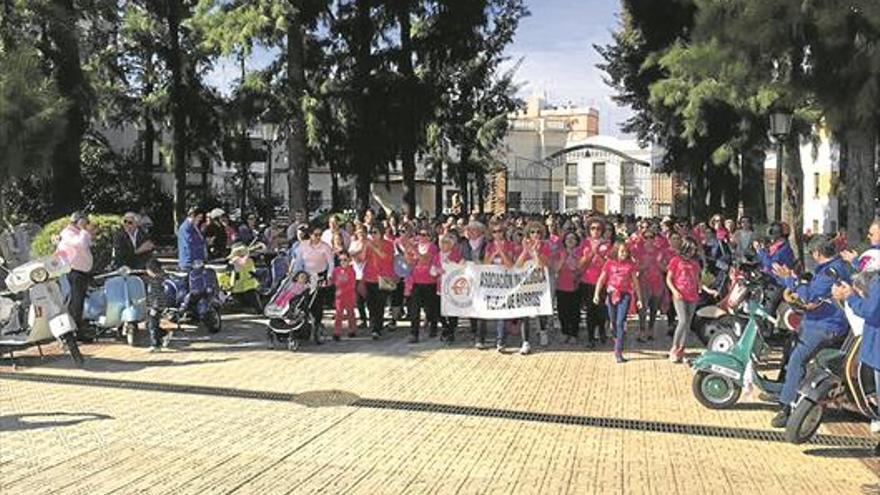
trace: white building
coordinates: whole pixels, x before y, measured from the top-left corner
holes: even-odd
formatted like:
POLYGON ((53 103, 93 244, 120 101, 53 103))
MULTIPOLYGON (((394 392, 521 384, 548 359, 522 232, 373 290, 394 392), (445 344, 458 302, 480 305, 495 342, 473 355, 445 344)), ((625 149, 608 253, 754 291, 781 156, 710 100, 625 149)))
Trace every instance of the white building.
MULTIPOLYGON (((804 212, 804 230, 817 234, 835 234, 839 227, 839 211, 838 192, 840 180, 840 145, 823 129, 818 132, 818 141, 804 141, 800 147, 800 158, 804 176, 802 193, 804 212)), ((768 217, 773 217, 777 159, 776 147, 768 151, 765 161, 765 193, 768 217)), ((783 183, 783 196, 785 194, 783 183)))

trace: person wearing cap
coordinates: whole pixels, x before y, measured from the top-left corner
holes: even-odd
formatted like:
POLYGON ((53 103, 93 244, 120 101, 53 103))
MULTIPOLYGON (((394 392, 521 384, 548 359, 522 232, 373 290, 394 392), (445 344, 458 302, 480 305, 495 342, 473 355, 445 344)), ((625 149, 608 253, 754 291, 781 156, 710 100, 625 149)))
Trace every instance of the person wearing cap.
POLYGON ((199 227, 204 218, 204 211, 197 207, 193 207, 188 211, 188 216, 181 224, 178 229, 177 235, 178 239, 178 266, 183 270, 188 270, 192 268, 194 262, 199 261, 204 262, 206 255, 206 244, 202 233, 199 227))
POLYGON ((79 330, 77 337, 80 340, 86 340, 81 331, 85 329, 83 318, 83 306, 93 265, 93 258, 91 250, 91 244, 96 232, 96 226, 91 224, 87 215, 81 212, 77 212, 71 215, 69 224, 61 231, 56 254, 65 259, 70 266, 71 270, 67 276, 70 287, 70 298, 68 308, 69 313, 74 320, 79 330))
POLYGON ((111 269, 117 269, 123 266, 136 270, 143 270, 155 247, 144 231, 138 226, 138 215, 133 212, 128 212, 123 215, 122 222, 122 229, 115 233, 113 241, 111 269))
POLYGON ((221 222, 221 218, 226 215, 223 209, 215 208, 208 213, 208 219, 204 230, 204 234, 206 239, 209 258, 214 259, 225 257, 229 251, 227 247, 229 243, 227 237, 227 230, 221 222))

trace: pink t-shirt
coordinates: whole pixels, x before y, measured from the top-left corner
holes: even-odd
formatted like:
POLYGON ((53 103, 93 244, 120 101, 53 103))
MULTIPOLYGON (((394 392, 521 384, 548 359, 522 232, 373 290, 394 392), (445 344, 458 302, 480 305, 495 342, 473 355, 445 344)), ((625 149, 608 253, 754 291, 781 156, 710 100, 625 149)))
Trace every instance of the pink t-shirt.
POLYGON ((414 284, 425 284, 432 285, 437 282, 437 278, 440 272, 439 266, 439 250, 436 245, 430 242, 416 244, 413 255, 416 258, 412 268, 411 276, 414 284))
POLYGON ((489 260, 489 264, 502 265, 503 261, 501 256, 499 253, 504 252, 513 261, 515 262, 513 244, 508 241, 490 241, 487 245, 485 251, 485 255, 489 260))
POLYGON ((347 267, 338 266, 334 268, 331 278, 332 283, 335 287, 335 295, 336 301, 344 304, 351 303, 352 306, 356 300, 356 276, 353 267, 350 265, 347 267))
POLYGON ((304 265, 304 270, 311 274, 317 274, 329 270, 333 265, 333 254, 331 246, 320 241, 314 246, 310 241, 301 242, 299 246, 299 253, 304 265))
POLYGON ((610 253, 611 245, 608 241, 600 240, 587 239, 580 245, 581 256, 587 256, 589 260, 582 275, 581 282, 594 285, 598 280, 606 260, 610 253))
POLYGON ((372 247, 365 247, 365 264, 363 278, 364 282, 374 283, 378 283, 379 277, 386 277, 397 278, 394 269, 394 247, 392 243, 385 239, 373 239, 372 242, 384 256, 379 256, 372 247))
POLYGON ((577 288, 578 282, 581 277, 581 270, 578 266, 579 261, 578 250, 576 248, 571 250, 561 250, 557 256, 559 269, 557 276, 557 289, 566 292, 574 292, 577 288))
POLYGON ((636 259, 639 266, 639 280, 645 297, 651 295, 658 296, 662 295, 664 286, 664 274, 666 258, 664 251, 658 248, 656 242, 651 242, 645 240, 636 259))
POLYGON ((629 259, 625 260, 609 259, 605 264, 602 270, 606 277, 607 291, 612 298, 612 302, 619 300, 620 295, 627 293, 633 294, 633 276, 637 271, 637 267, 635 263, 629 259))
MULTIPOLYGON (((552 250, 549 242, 545 241, 540 241, 540 244, 537 250, 538 256, 542 258, 547 262, 549 262, 551 258, 552 254, 552 250)), ((532 259, 531 253, 528 251, 524 257, 524 261, 528 261, 532 259)), ((520 246, 523 250, 522 246, 520 246)))
POLYGON ((685 259, 679 256, 675 256, 669 263, 668 270, 671 276, 673 285, 681 295, 683 300, 687 302, 699 302, 700 273, 700 264, 695 260, 691 260, 685 259))

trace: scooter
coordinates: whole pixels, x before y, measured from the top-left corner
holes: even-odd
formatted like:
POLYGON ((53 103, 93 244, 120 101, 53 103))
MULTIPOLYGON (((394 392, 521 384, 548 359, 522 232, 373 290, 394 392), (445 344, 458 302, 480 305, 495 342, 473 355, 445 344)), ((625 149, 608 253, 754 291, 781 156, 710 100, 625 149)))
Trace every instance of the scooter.
POLYGON ((210 333, 217 333, 221 330, 222 322, 220 311, 219 287, 215 271, 206 268, 203 262, 195 261, 189 273, 177 273, 169 272, 169 278, 163 284, 166 299, 169 303, 166 313, 177 325, 179 331, 181 323, 188 322, 196 322, 204 327, 210 333))
POLYGON ((692 383, 692 390, 697 400, 704 406, 711 409, 727 409, 733 406, 739 399, 742 389, 751 384, 772 395, 778 395, 782 387, 782 383, 770 380, 756 371, 757 366, 761 364, 760 360, 769 348, 761 333, 759 319, 767 320, 771 317, 758 301, 748 300, 749 319, 736 343, 728 352, 706 351, 692 362, 692 369, 695 373, 692 383))
POLYGON ((787 334, 799 328, 801 316, 786 302, 777 303, 778 292, 773 290, 775 283, 768 275, 760 271, 755 263, 739 262, 731 269, 730 276, 731 284, 724 297, 714 304, 705 304, 697 310, 691 328, 710 351, 727 352, 735 345, 748 319, 746 304, 748 300, 758 301, 770 316, 759 323, 764 338, 769 339, 778 334, 787 334))
POLYGON ((11 224, 7 224, 7 228, 0 234, 0 254, 5 260, 5 266, 10 270, 15 268, 31 260, 31 242, 42 229, 39 225, 28 223, 24 223, 14 226, 11 224))
POLYGON ((862 337, 851 333, 841 349, 823 349, 817 355, 798 391, 798 395, 786 426, 785 435, 787 441, 797 444, 804 443, 814 436, 822 422, 825 410, 832 407, 853 410, 872 420, 880 420, 876 405, 868 400, 872 395, 877 399, 877 385, 874 381, 873 371, 870 367, 862 365, 859 356, 862 337))
MULTIPOLYGON (((0 355, 8 353, 14 364, 14 352, 36 346, 42 356, 41 345, 57 340, 65 347, 77 365, 82 365, 84 360, 75 337, 76 324, 68 312, 57 280, 70 271, 70 266, 60 257, 52 255, 31 261, 11 270, 5 278, 7 290, 0 294, 0 355)), ((5 266, 5 260, 0 257, 0 266, 5 266)))
POLYGON ((146 290, 144 282, 138 275, 145 274, 144 270, 131 270, 124 266, 114 271, 94 277, 96 281, 105 280, 102 286, 94 288, 88 292, 84 303, 83 318, 97 328, 96 338, 112 332, 125 339, 130 346, 134 346, 139 322, 146 321, 146 290))

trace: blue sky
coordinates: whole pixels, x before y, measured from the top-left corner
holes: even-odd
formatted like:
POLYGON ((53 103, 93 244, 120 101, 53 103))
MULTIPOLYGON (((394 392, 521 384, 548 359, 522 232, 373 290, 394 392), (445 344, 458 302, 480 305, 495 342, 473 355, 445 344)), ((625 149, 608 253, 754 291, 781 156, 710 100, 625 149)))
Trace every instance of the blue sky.
MULTIPOLYGON (((629 109, 617 107, 610 97, 613 91, 602 82, 603 72, 594 66, 601 60, 593 48, 593 44, 605 45, 611 41, 611 33, 618 25, 619 0, 528 0, 531 16, 522 20, 514 42, 508 50, 512 63, 522 59, 522 64, 517 73, 517 79, 522 85, 521 96, 526 97, 534 91, 546 91, 551 103, 560 104, 571 102, 577 105, 589 105, 598 108, 600 113, 600 130, 602 134, 620 135, 619 126, 630 114, 629 109)), ((238 63, 233 59, 226 58, 219 61, 207 78, 208 83, 225 91, 239 75, 238 63)), ((263 68, 271 56, 258 47, 246 64, 248 69, 263 68)))
POLYGON ((620 10, 619 0, 530 0, 528 4, 532 15, 522 20, 514 42, 508 53, 515 59, 522 59, 522 64, 517 73, 517 78, 523 86, 521 94, 526 97, 534 91, 546 91, 552 103, 564 104, 570 101, 578 105, 590 105, 598 108, 600 112, 600 133, 605 134, 620 135, 619 124, 631 114, 628 109, 618 107, 610 98, 612 91, 602 80, 604 73, 594 66, 602 59, 591 46, 608 44, 611 40, 611 32, 617 27, 618 21, 616 15, 620 10))

